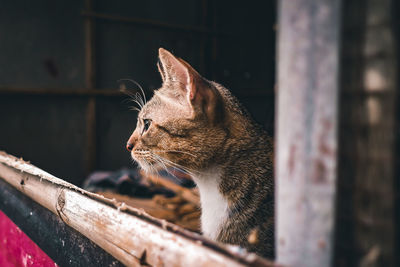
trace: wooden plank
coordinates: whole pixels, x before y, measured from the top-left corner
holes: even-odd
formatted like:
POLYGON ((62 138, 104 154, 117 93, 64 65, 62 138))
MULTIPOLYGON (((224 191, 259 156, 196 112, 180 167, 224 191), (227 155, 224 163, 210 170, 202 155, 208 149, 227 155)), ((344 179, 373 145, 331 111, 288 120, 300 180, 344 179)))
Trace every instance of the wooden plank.
POLYGON ((276 200, 277 228, 276 237, 278 262, 291 266, 323 267, 331 265, 333 248, 333 233, 336 172, 337 126, 338 67, 339 59, 340 0, 280 0, 279 5, 278 67, 277 116, 276 179, 277 183, 276 200))
MULTIPOLYGON (((45 95, 68 96, 90 96, 88 97, 97 96, 108 96, 106 97, 115 96, 125 96, 129 93, 124 90, 112 89, 98 89, 76 88, 30 88, 8 87, 0 87, 0 95, 45 95)), ((135 93, 137 89, 130 89, 130 93, 135 93)))
POLYGON ((262 259, 253 254, 239 252, 232 248, 223 246, 165 221, 156 219, 139 210, 128 206, 124 203, 120 203, 86 191, 53 176, 24 161, 0 152, 0 177, 24 194, 60 217, 65 223, 84 235, 124 264, 129 265, 135 265, 139 262, 157 266, 250 266, 273 266, 275 265, 262 259))

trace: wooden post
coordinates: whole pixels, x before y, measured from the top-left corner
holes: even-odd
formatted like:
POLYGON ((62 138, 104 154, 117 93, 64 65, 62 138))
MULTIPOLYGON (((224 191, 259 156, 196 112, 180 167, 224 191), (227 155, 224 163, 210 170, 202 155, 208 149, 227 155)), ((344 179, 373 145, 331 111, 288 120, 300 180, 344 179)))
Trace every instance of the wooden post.
MULTIPOLYGON (((87 108, 86 113, 86 158, 86 170, 87 174, 94 170, 96 166, 96 99, 94 96, 90 96, 88 100, 87 108)), ((96 88, 95 61, 95 54, 94 31, 94 19, 91 17, 86 17, 84 22, 85 34, 85 83, 86 89, 92 90, 96 88)), ((85 8, 88 12, 92 11, 93 7, 93 0, 85 0, 85 8)))
POLYGON ((398 252, 395 247, 397 226, 395 220, 396 208, 399 198, 395 196, 396 172, 395 139, 399 132, 396 123, 396 102, 398 86, 397 82, 396 47, 392 21, 396 17, 392 12, 399 12, 392 6, 398 1, 384 0, 354 0, 343 2, 343 14, 342 71, 340 123, 339 139, 340 139, 338 196, 337 215, 337 225, 335 266, 347 267, 354 266, 370 267, 377 266, 400 266, 395 263, 398 252))
POLYGON ((332 260, 333 242, 335 189, 336 177, 338 82, 340 11, 340 0, 281 0, 279 4, 278 23, 278 63, 277 118, 276 177, 277 229, 276 233, 277 261, 283 265, 292 266, 322 267, 331 265, 332 260))

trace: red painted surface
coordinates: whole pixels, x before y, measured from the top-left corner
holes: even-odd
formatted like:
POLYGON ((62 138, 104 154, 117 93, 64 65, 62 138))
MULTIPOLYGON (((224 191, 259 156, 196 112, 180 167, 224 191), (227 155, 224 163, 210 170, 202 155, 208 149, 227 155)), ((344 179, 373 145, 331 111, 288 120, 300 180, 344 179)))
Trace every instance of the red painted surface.
POLYGON ((0 267, 29 266, 40 266, 51 267, 57 266, 47 255, 24 233, 0 210, 0 267))

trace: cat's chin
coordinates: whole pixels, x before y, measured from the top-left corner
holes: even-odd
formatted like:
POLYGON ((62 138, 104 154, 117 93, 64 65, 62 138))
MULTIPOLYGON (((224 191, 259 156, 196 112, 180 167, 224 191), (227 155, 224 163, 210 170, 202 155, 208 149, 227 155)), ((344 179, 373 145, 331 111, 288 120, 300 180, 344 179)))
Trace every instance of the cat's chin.
POLYGON ((144 162, 136 161, 138 162, 140 167, 145 173, 152 174, 158 174, 158 172, 164 169, 162 165, 158 163, 150 164, 146 162, 144 162))

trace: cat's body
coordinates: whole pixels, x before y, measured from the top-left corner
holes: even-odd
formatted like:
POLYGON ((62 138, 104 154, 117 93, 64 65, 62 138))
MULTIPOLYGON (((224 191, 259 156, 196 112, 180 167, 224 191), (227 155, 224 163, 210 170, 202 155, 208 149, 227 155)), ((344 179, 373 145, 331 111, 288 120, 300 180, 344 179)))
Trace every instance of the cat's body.
POLYGON ((273 150, 272 140, 266 134, 250 117, 228 90, 216 83, 208 81, 202 77, 184 61, 175 57, 166 50, 160 49, 160 72, 163 78, 163 85, 139 113, 137 127, 128 142, 128 147, 132 152, 132 157, 147 171, 167 166, 179 167, 191 174, 199 189, 202 209, 201 225, 203 233, 211 239, 225 243, 239 245, 264 256, 274 257, 274 189, 272 156, 273 150))

